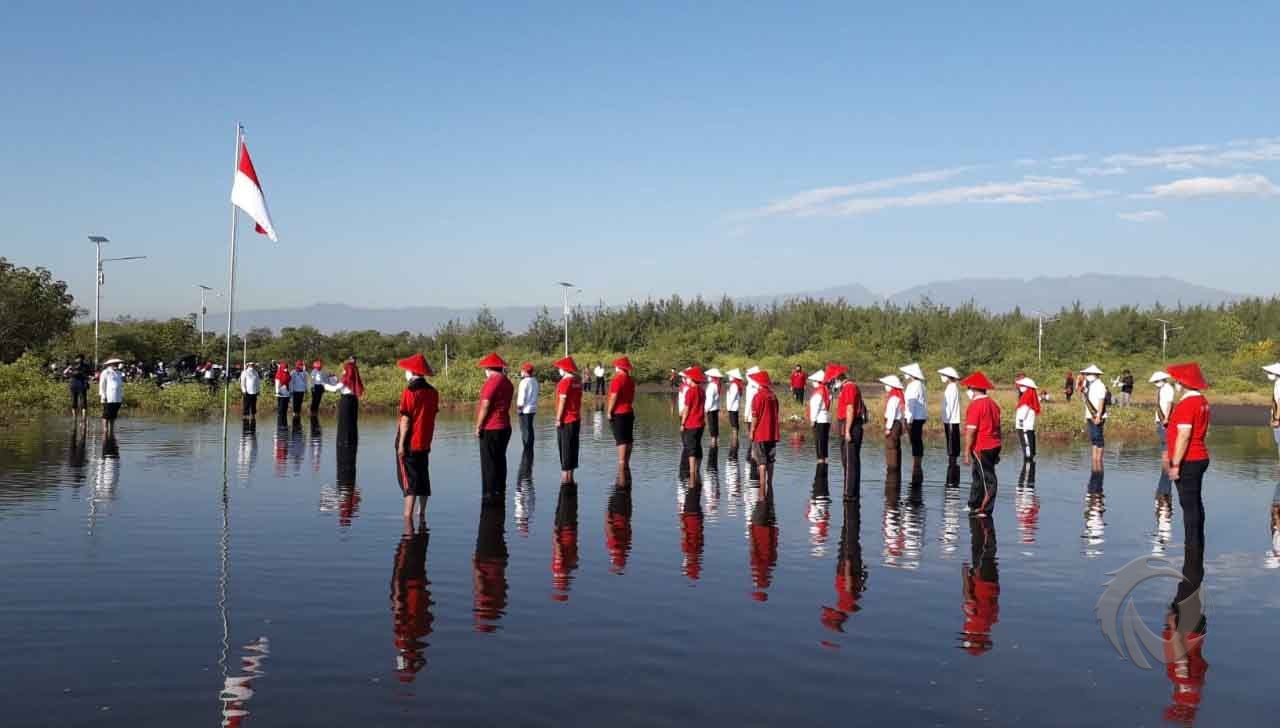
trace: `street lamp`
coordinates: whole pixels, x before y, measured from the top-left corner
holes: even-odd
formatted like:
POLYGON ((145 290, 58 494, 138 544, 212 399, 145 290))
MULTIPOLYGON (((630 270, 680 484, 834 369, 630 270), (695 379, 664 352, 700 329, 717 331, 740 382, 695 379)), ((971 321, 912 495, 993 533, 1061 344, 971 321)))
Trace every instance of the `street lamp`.
POLYGON ((1159 318, 1154 319, 1162 324, 1162 360, 1167 360, 1167 344, 1169 332, 1179 330, 1184 326, 1171 326, 1174 322, 1159 318))
POLYGON ((205 299, 206 293, 211 292, 219 298, 221 294, 211 287, 201 284, 194 284, 200 291, 201 302, 200 311, 200 344, 201 356, 204 357, 205 335, 207 324, 207 312, 205 299))
POLYGON ((1036 315, 1038 320, 1037 343, 1037 352, 1038 364, 1042 364, 1042 346, 1044 331, 1044 324, 1051 323, 1057 320, 1056 318, 1045 319, 1045 315, 1042 311, 1036 310, 1032 312, 1036 315))
MULTIPOLYGON (((563 299, 564 344, 564 356, 569 357, 569 320, 570 312, 568 302, 568 293, 570 288, 576 288, 575 284, 569 282, 561 281, 557 284, 562 287, 563 299)), ((579 294, 582 289, 578 289, 579 294)))
POLYGON ((112 258, 101 258, 101 245, 110 241, 107 237, 98 235, 89 235, 88 240, 95 245, 96 250, 95 263, 95 295, 94 318, 94 371, 98 370, 99 354, 100 304, 100 289, 105 281, 102 263, 145 259, 147 256, 131 256, 112 258))

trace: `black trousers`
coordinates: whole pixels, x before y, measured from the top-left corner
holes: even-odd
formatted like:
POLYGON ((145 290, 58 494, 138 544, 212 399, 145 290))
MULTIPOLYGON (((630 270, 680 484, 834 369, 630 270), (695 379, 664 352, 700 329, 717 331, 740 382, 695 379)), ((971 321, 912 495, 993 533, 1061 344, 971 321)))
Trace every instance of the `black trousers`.
POLYGON ((277 406, 277 426, 280 428, 288 428, 288 416, 291 398, 284 396, 276 396, 277 406))
POLYGON ((912 420, 909 424, 909 441, 913 458, 918 458, 922 457, 924 452, 923 431, 926 420, 912 420))
POLYGON ((294 416, 300 416, 301 410, 305 395, 305 392, 291 392, 292 408, 294 416))
POLYGON ((598 395, 604 395, 606 392, 606 381, 604 377, 596 378, 595 389, 595 393, 598 395))
POLYGON ((518 415, 521 433, 522 445, 522 449, 527 451, 532 450, 535 440, 534 421, 535 413, 522 413, 518 415))
POLYGON ((792 391, 793 396, 796 402, 803 402, 803 388, 793 388, 792 391))
POLYGON ((815 446, 815 451, 817 459, 827 459, 829 455, 829 448, 830 432, 831 426, 829 422, 827 423, 814 423, 813 430, 815 446))
POLYGON ((244 417, 256 417, 257 411, 257 402, 259 395, 257 394, 243 394, 242 413, 244 417))
POLYGON ((1034 460, 1037 452, 1037 447, 1036 432, 1033 430, 1019 430, 1018 433, 1024 459, 1029 460, 1034 460))
POLYGON ((562 424, 557 427, 557 443, 562 471, 570 471, 578 469, 581 421, 573 421, 575 422, 562 424))
POLYGON ((844 492, 846 498, 856 498, 860 492, 861 466, 861 451, 863 439, 863 426, 860 422, 853 425, 850 432, 850 440, 846 442, 843 437, 844 428, 843 423, 839 423, 838 428, 841 447, 841 461, 844 472, 844 492))
POLYGON ((1199 460, 1197 461, 1185 461, 1181 464, 1179 478, 1176 483, 1184 524, 1184 545, 1188 548, 1204 546, 1204 531, 1205 515, 1201 492, 1204 475, 1209 466, 1210 460, 1199 460))
POLYGON ((358 423, 359 401, 357 397, 351 394, 342 394, 339 399, 337 410, 337 424, 336 445, 341 448, 353 448, 358 446, 359 435, 358 430, 358 423))
POLYGON ((968 503, 970 510, 979 511, 989 514, 993 511, 998 488, 996 468, 1000 458, 1000 447, 988 450, 977 451, 973 453, 971 490, 968 503))
POLYGON ((510 427, 494 430, 482 430, 479 442, 481 459, 482 491, 483 497, 493 497, 504 493, 507 476, 507 467, 506 452, 512 432, 510 427))
POLYGON ((959 457, 961 453, 961 432, 959 423, 944 423, 944 434, 946 442, 946 448, 948 457, 953 460, 959 457))
POLYGON ((319 409, 325 390, 322 385, 313 385, 311 389, 310 414, 313 417, 318 415, 319 409))

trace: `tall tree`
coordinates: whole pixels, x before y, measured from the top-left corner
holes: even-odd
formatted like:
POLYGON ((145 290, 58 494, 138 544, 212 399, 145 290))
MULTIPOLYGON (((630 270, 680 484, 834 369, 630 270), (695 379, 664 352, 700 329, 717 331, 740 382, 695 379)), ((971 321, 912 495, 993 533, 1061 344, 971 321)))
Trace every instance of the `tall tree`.
POLYGON ((77 312, 73 297, 68 293, 65 281, 54 279, 47 269, 39 267, 32 269, 17 266, 0 256, 0 362, 10 362, 18 358, 25 351, 42 346, 57 337, 69 332, 77 312))

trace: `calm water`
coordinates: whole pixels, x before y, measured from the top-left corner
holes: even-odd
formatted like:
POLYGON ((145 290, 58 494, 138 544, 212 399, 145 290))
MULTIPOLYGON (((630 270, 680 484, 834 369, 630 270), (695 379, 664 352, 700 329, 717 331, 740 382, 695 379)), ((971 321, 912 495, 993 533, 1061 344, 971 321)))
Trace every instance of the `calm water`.
MULTIPOLYGON (((677 477, 678 441, 666 401, 654 397, 641 408, 630 492, 614 488, 614 452, 603 420, 587 421, 577 492, 560 489, 552 430, 540 430, 530 479, 520 479, 515 439, 505 508, 481 512, 477 447, 464 419, 449 419, 436 434, 428 534, 404 537, 393 467, 391 419, 364 418, 357 461, 339 463, 330 420, 278 436, 268 420, 255 435, 234 430, 225 490, 219 424, 122 419, 115 443, 78 439, 58 420, 0 431, 0 665, 6 678, 4 725, 404 725, 407 720, 482 725, 819 724, 892 721, 907 725, 1162 725, 1176 686, 1161 664, 1145 671, 1120 658, 1099 631, 1094 612, 1107 573, 1146 553, 1182 560, 1180 511, 1162 523, 1154 506, 1158 468, 1153 447, 1140 442, 1108 452, 1105 481, 1091 483, 1084 449, 1045 448, 1033 487, 1020 487, 1013 457, 1001 464, 999 504, 989 531, 963 513, 968 473, 959 489, 945 487, 940 442, 930 443, 923 485, 885 486, 878 444, 868 439, 860 504, 842 504, 838 462, 827 484, 816 474, 809 442, 780 447, 773 503, 766 503, 724 446, 700 489, 683 488, 677 477), (965 599, 975 573, 981 599, 965 599)), ((1274 449, 1266 430, 1220 428, 1211 435, 1215 461, 1207 479, 1206 674, 1197 721, 1203 725, 1274 725, 1280 606, 1280 555, 1273 551, 1272 507, 1279 495, 1274 449)), ((1134 592, 1139 611, 1156 632, 1176 584, 1158 578, 1134 592)))

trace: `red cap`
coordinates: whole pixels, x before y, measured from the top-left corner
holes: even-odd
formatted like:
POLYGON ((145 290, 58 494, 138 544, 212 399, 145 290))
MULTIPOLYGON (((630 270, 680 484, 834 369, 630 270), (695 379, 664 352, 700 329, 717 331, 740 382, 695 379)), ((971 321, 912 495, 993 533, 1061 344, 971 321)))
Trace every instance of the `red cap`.
POLYGON ((623 356, 613 361, 613 366, 616 368, 621 369, 629 373, 632 373, 632 365, 628 357, 623 356))
POLYGON ((1200 390, 1207 388, 1208 384, 1198 364, 1193 362, 1167 366, 1166 371, 1172 379, 1189 389, 1200 390))
POLYGON ((682 374, 694 382, 705 382, 705 377, 700 367, 695 365, 684 370, 682 374))
POLYGON ((528 374, 532 374, 534 370, 534 365, 530 362, 524 362, 521 366, 521 371, 528 374))
POLYGON ((433 376, 434 372, 422 354, 418 353, 400 360, 397 363, 399 367, 419 376, 433 376))
POLYGON ((323 365, 322 361, 317 359, 317 360, 313 361, 312 366, 313 369, 322 369, 323 365))
POLYGON ((986 391, 987 390, 994 389, 994 385, 984 373, 980 371, 975 371, 961 381, 960 385, 968 388, 986 391))
POLYGON ((842 365, 836 364, 830 364, 825 368, 824 377, 824 381, 831 381, 848 371, 848 368, 842 365))
POLYGON ((487 369, 503 369, 507 368, 507 363, 496 353, 491 353, 480 360, 476 366, 487 369))
POLYGON ((579 371, 575 361, 571 356, 567 356, 556 361, 553 365, 556 368, 572 373, 576 373, 579 371))
POLYGON ((761 371, 747 375, 751 380, 759 385, 767 387, 771 385, 771 381, 768 372, 762 369, 761 371))

